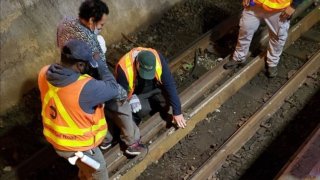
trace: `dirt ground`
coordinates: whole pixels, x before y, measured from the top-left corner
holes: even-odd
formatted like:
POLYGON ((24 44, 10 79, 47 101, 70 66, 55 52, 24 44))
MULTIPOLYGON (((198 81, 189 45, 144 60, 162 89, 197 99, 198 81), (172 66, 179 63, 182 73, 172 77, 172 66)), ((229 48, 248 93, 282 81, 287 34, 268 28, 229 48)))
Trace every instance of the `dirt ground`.
MULTIPOLYGON (((216 112, 209 114, 207 118, 198 125, 193 132, 180 142, 160 160, 156 162, 143 173, 139 179, 181 179, 187 176, 209 157, 225 139, 229 137, 239 126, 239 124, 252 114, 252 109, 257 109, 264 100, 261 95, 267 98, 270 92, 274 92, 288 76, 288 71, 281 71, 280 77, 272 80, 267 79, 262 72, 245 87, 240 92, 240 97, 233 97, 216 112)), ((169 59, 205 32, 233 14, 240 12, 241 8, 240 1, 226 0, 186 0, 171 9, 161 18, 159 22, 135 34, 126 36, 131 42, 125 39, 119 43, 108 46, 108 60, 112 64, 126 52, 137 45, 155 48, 164 54, 169 59)), ((38 89, 34 89, 24 97, 20 104, 11 110, 5 115, 0 117, 0 165, 1 175, 7 172, 20 163, 48 144, 43 138, 40 112, 41 106, 38 89)), ((315 80, 304 86, 308 87, 289 104, 287 110, 273 117, 279 121, 287 121, 276 118, 286 113, 295 115, 302 108, 305 112, 302 117, 316 114, 310 113, 304 109, 306 104, 315 104, 307 99, 313 97, 319 99, 319 76, 315 76, 315 80), (310 86, 315 90, 310 92, 310 86)), ((69 179, 77 173, 76 168, 72 167, 63 159, 59 159, 56 163, 45 169, 33 173, 24 179, 69 179)), ((239 170, 237 166, 233 166, 231 160, 217 176, 220 179, 237 179, 247 172, 248 167, 239 170)), ((280 67, 284 69, 295 69, 302 64, 300 60, 284 55, 280 67)), ((182 79, 180 75, 187 74, 187 71, 180 71, 175 78, 179 87, 184 85, 188 78, 182 79)), ((268 129, 260 131, 261 138, 265 136, 275 138, 281 131, 271 133, 268 129)), ((205 65, 207 69, 215 65, 217 56, 210 55, 205 65)), ((244 159, 250 159, 246 164, 252 164, 258 158, 245 152, 244 159)), ((314 49, 314 45, 310 47, 302 43, 295 43, 299 48, 314 49)), ((314 105, 310 109, 320 110, 314 105)), ((303 134, 300 130, 292 133, 303 134)), ((269 145, 260 145, 265 147, 269 145)), ((273 140, 265 140, 270 142, 273 140)))

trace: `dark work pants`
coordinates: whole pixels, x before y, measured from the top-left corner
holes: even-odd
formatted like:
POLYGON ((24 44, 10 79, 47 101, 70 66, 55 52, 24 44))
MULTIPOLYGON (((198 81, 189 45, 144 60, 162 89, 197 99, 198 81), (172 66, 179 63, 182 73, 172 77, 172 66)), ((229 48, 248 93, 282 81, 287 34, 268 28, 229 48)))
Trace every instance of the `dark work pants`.
POLYGON ((170 107, 167 98, 165 98, 166 95, 161 91, 159 92, 150 96, 148 96, 146 92, 146 94, 139 94, 137 95, 139 98, 142 108, 138 113, 133 113, 133 118, 136 123, 139 124, 144 117, 151 116, 157 112, 159 112, 161 116, 164 120, 168 120, 168 118, 172 117, 168 114, 170 107))

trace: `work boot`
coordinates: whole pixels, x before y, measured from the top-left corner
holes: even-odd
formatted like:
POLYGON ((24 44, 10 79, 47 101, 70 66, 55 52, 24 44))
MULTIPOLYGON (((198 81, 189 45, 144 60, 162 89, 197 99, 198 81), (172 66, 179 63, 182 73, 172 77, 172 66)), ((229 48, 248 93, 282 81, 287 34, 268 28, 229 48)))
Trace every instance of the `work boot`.
POLYGON ((274 67, 268 67, 267 70, 267 76, 270 78, 276 77, 277 75, 277 67, 276 66, 274 67))
POLYGON ((244 65, 244 61, 239 61, 231 60, 230 58, 229 62, 228 62, 225 64, 223 66, 224 69, 234 69, 240 66, 244 65))
POLYGON ((143 152, 147 149, 145 145, 138 142, 135 143, 129 146, 128 147, 125 151, 128 155, 132 155, 134 156, 138 155, 143 152))

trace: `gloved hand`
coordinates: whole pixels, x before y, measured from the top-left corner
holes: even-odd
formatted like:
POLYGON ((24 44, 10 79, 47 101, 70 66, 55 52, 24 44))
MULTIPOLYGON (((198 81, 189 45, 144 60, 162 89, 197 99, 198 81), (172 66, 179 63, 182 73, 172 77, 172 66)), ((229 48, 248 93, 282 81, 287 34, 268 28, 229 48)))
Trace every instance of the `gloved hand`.
POLYGON ((117 95, 116 100, 121 101, 123 101, 127 99, 127 93, 125 89, 119 84, 118 85, 118 97, 117 95))
POLYGON ((139 112, 142 108, 140 101, 137 95, 135 94, 133 94, 129 102, 130 105, 133 113, 135 113, 139 112))

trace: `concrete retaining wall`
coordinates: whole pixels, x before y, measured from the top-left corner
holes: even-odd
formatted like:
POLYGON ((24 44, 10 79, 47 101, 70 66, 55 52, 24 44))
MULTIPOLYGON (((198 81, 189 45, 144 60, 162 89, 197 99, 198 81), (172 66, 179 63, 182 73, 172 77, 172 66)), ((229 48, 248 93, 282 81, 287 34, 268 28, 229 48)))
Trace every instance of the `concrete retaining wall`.
MULTIPOLYGON (((1 0, 0 3, 0 67, 0 114, 4 113, 11 107, 17 104, 24 94, 37 86, 37 74, 41 67, 54 62, 59 61, 59 53, 56 47, 56 27, 60 20, 65 16, 77 16, 79 7, 82 1, 76 0, 5 0, 1 0)), ((169 8, 181 0, 105 0, 109 7, 110 12, 106 26, 101 33, 109 44, 118 41, 121 37, 121 33, 128 34, 134 32, 143 26, 150 24, 169 8)))

